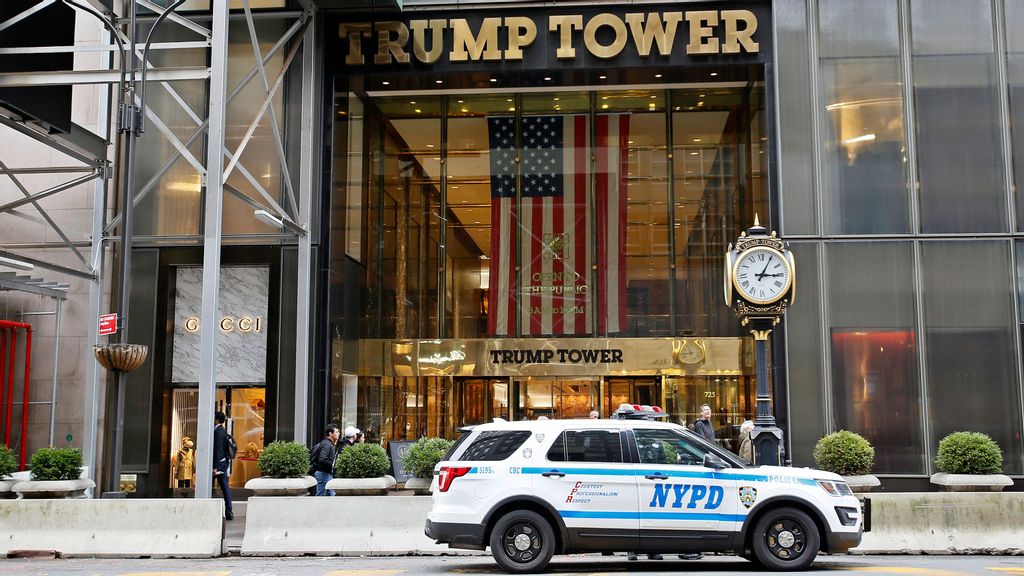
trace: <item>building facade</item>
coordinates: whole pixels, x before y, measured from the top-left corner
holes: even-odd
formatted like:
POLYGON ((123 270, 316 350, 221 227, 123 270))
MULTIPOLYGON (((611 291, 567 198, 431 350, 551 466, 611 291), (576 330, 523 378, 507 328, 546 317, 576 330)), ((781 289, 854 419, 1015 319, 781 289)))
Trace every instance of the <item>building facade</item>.
MULTIPOLYGON (((459 427, 494 419, 583 418, 593 409, 606 416, 622 402, 662 405, 673 421, 689 425, 706 402, 723 446, 732 447, 740 424, 754 415, 753 339, 723 302, 724 251, 756 219, 788 241, 796 257, 796 299, 770 341, 773 406, 792 465, 813 465, 811 450, 822 434, 853 429, 871 440, 885 489, 927 489, 938 441, 953 430, 989 433, 1004 451, 1004 472, 1024 483, 1021 302, 1024 280, 1017 181, 1024 134, 1013 111, 1024 93, 1023 44, 1008 32, 1024 22, 1024 4, 1015 0, 777 0, 575 4, 406 2, 403 8, 297 10, 283 1, 257 7, 255 19, 234 11, 228 42, 227 142, 245 144, 225 181, 215 404, 231 418, 240 450, 233 485, 257 475, 254 459, 273 439, 315 440, 327 422, 358 426, 373 443, 456 435, 459 427), (272 203, 290 213, 294 188, 312 199, 300 234, 255 214, 272 203), (314 171, 288 168, 304 145, 304 116, 313 106, 314 171), (314 26, 320 40, 295 47, 293 26, 314 26), (316 67, 297 67, 305 50, 314 50, 316 67), (297 381, 301 361, 309 361, 308 379, 297 381), (311 69, 319 89, 306 98, 311 69), (296 279, 309 266, 309 289, 296 279)), ((180 141, 152 129, 142 136, 136 177, 149 188, 136 206, 130 337, 151 347, 150 361, 129 376, 123 470, 137 476, 139 496, 188 495, 174 458, 185 437, 198 434, 205 182, 179 144, 199 155, 204 138, 190 139, 200 123, 181 103, 203 108, 209 84, 190 80, 174 91, 152 91, 150 105, 180 141)), ((163 64, 205 64, 205 48, 159 54, 163 64)), ((188 31, 167 27, 162 40, 178 39, 188 31)), ((187 13, 200 20, 208 7, 196 2, 187 13)))

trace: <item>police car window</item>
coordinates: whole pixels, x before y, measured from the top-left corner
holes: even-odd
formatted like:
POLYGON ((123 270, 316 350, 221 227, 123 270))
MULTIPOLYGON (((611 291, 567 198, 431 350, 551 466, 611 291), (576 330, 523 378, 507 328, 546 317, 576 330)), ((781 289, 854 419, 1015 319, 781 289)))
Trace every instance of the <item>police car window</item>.
POLYGON ((671 430, 657 429, 635 429, 634 432, 641 463, 650 464, 702 465, 704 456, 708 452, 701 447, 688 441, 687 439, 671 430))
POLYGON ((588 462, 615 463, 623 461, 620 438, 617 431, 595 430, 586 430, 576 431, 570 430, 562 433, 549 450, 547 458, 551 461, 588 462))
POLYGON ((486 431, 480 433, 459 459, 463 461, 493 461, 504 460, 514 453, 532 434, 528 431, 486 431))

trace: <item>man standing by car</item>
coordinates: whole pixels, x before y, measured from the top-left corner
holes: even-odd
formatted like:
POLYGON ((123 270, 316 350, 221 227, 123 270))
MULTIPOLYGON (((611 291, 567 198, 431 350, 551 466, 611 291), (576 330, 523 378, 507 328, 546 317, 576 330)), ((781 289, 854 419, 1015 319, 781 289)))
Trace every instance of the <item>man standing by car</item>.
POLYGON ((700 408, 700 417, 694 424, 694 431, 699 435, 709 441, 714 442, 715 440, 715 432, 712 424, 710 420, 711 412, 711 407, 707 404, 702 404, 700 408))
POLYGON ((310 458, 313 475, 317 482, 316 487, 316 496, 335 496, 334 491, 326 489, 326 484, 333 479, 333 469, 337 453, 337 444, 341 433, 339 427, 333 423, 329 423, 325 429, 325 437, 313 448, 310 458))
POLYGON ((232 495, 229 485, 230 450, 228 434, 225 428, 226 422, 226 415, 218 410, 215 414, 215 423, 213 443, 213 474, 222 491, 225 504, 225 517, 228 521, 233 520, 232 495))

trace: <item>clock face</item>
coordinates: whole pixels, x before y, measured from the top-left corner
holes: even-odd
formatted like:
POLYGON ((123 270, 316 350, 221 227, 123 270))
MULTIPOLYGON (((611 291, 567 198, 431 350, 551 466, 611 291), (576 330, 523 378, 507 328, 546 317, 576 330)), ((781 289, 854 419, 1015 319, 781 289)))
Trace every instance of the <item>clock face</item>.
POLYGON ((732 276, 734 287, 743 298, 754 304, 771 304, 782 298, 790 289, 793 278, 792 271, 788 261, 783 254, 773 249, 765 247, 755 247, 740 254, 735 262, 732 276))

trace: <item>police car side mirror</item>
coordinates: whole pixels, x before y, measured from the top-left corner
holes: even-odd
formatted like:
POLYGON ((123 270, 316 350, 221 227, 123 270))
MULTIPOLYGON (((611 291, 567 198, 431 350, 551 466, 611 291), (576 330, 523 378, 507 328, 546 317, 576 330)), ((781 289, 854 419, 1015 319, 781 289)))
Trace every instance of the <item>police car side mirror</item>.
POLYGON ((719 457, 711 453, 707 453, 709 454, 705 454, 703 461, 703 466, 709 468, 717 470, 728 468, 729 464, 727 463, 719 457))

